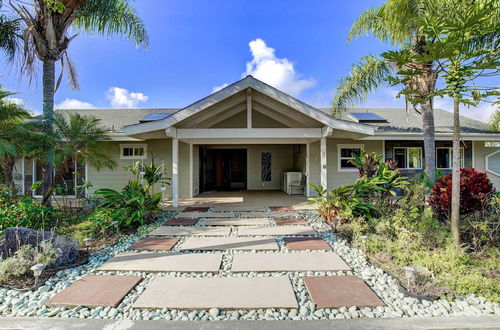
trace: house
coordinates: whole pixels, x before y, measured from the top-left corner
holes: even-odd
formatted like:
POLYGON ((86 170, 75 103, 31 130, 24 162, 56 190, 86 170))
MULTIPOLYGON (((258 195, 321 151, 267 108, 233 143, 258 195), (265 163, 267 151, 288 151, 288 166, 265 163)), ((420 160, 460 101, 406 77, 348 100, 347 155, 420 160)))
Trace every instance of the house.
MULTIPOLYGON (((421 115, 413 111, 407 115, 403 109, 353 109, 340 120, 328 115, 329 109, 318 109, 296 99, 252 77, 248 76, 182 109, 117 109, 63 110, 65 114, 74 112, 97 117, 110 129, 107 147, 118 165, 116 169, 98 171, 83 164, 74 165, 80 175, 75 179, 71 173, 66 176, 68 182, 86 179, 93 184, 88 193, 103 187, 121 189, 132 176, 124 167, 136 162, 164 164, 172 182, 165 193, 176 205, 179 199, 194 196, 207 191, 239 189, 256 190, 277 190, 281 188, 282 173, 292 171, 301 172, 306 175, 306 195, 312 194, 309 184, 320 184, 332 188, 353 182, 357 176, 357 171, 350 162, 353 154, 361 151, 376 152, 397 161, 402 171, 411 176, 421 173, 424 162, 421 115)), ((500 189, 500 134, 488 131, 487 124, 461 116, 463 145, 461 155, 462 166, 487 172, 496 187, 500 189)), ((442 110, 435 110, 437 168, 443 172, 449 172, 451 165, 452 113, 442 110)), ((17 169, 16 181, 27 192, 33 183, 41 179, 41 167, 30 160, 25 160, 17 169)))

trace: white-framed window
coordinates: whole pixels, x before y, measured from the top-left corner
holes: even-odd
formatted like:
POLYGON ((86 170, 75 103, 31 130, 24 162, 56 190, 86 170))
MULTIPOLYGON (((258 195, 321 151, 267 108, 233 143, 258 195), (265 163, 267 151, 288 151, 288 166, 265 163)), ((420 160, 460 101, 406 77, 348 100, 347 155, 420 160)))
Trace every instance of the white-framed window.
POLYGON ((350 161, 354 159, 354 155, 359 155, 364 149, 364 145, 360 144, 348 144, 350 145, 342 144, 338 144, 338 172, 358 172, 357 168, 350 161))
MULTIPOLYGON (((451 169, 453 164, 453 148, 451 147, 437 147, 436 150, 436 168, 439 169, 451 169)), ((462 146, 460 149, 460 167, 463 168, 464 166, 464 149, 462 146)))
MULTIPOLYGON (((70 197, 78 197, 83 196, 81 190, 76 189, 77 187, 82 185, 87 179, 87 165, 82 162, 75 164, 74 160, 70 160, 68 164, 70 169, 66 169, 61 177, 59 182, 55 182, 56 188, 54 195, 57 197, 63 196, 70 197)), ((34 160, 32 163, 32 184, 39 182, 43 182, 43 162, 39 160, 34 160)), ((42 187, 40 187, 33 192, 33 196, 38 198, 43 197, 42 187)), ((53 170, 54 180, 56 175, 56 169, 53 170)), ((86 190, 82 192, 86 195, 86 190)))
POLYGON ((395 147, 393 151, 394 155, 394 161, 396 161, 398 165, 398 168, 403 169, 422 169, 422 147, 395 147))
POLYGON ((147 144, 121 144, 120 147, 120 159, 146 159, 147 157, 147 144))

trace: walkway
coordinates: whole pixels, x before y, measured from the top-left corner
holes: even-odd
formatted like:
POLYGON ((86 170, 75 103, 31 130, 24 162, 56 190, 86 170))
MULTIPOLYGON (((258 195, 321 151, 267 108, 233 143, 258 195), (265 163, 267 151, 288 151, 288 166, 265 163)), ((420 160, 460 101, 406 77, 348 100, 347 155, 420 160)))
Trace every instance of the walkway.
POLYGON ((238 310, 277 309, 296 312, 305 304, 315 304, 318 308, 361 307, 385 306, 360 277, 352 276, 351 268, 334 252, 329 244, 305 219, 302 212, 291 206, 275 205, 265 209, 256 206, 244 212, 236 208, 222 212, 216 210, 220 205, 209 208, 200 203, 193 207, 188 207, 144 238, 137 241, 124 253, 118 254, 100 266, 97 275, 87 275, 49 300, 47 306, 107 306, 116 307, 127 294, 142 280, 148 282, 130 307, 137 309, 211 310, 216 308, 218 312, 210 313, 215 319, 220 310, 238 310))

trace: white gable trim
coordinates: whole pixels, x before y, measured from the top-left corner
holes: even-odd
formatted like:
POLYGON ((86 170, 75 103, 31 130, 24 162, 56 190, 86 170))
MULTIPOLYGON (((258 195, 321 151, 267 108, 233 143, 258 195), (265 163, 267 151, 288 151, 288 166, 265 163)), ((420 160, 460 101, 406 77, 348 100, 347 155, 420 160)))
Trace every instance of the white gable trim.
POLYGON ((374 129, 372 126, 336 119, 321 111, 298 100, 285 93, 278 90, 248 75, 247 77, 237 82, 230 85, 225 88, 202 99, 175 113, 171 116, 162 120, 134 125, 124 126, 124 132, 127 136, 165 129, 233 95, 248 88, 252 88, 324 124, 325 125, 336 129, 370 135, 374 135, 374 129))

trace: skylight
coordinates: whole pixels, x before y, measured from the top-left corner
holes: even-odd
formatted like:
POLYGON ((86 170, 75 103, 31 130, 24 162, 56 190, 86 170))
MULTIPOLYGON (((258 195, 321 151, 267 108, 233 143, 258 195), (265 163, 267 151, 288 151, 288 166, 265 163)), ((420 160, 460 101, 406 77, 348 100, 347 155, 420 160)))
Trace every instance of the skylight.
POLYGON ((374 113, 369 112, 365 112, 361 113, 354 112, 350 114, 361 123, 364 122, 385 122, 388 121, 384 118, 374 113))
POLYGON ((156 121, 164 119, 172 115, 172 113, 152 113, 147 115, 142 119, 139 121, 142 122, 156 121))

